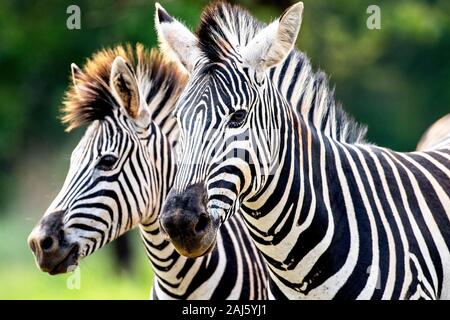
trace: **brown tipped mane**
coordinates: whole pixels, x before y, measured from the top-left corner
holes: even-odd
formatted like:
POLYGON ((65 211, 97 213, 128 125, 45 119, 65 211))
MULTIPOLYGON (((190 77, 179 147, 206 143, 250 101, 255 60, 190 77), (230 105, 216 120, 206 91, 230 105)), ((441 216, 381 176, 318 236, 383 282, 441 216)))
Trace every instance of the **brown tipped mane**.
MULTIPOLYGON (((77 75, 76 86, 72 84, 66 92, 61 110, 62 116, 60 121, 67 126, 66 131, 70 131, 73 129, 96 120, 101 120, 112 114, 114 109, 120 106, 112 94, 112 90, 109 85, 109 80, 113 61, 117 56, 121 56, 130 63, 136 75, 141 92, 144 96, 148 105, 159 92, 169 96, 179 94, 187 81, 187 76, 171 63, 166 60, 156 49, 147 50, 140 43, 134 46, 127 44, 101 50, 93 54, 83 66, 81 74, 77 75)), ((159 103, 157 107, 164 107, 165 103, 159 103)), ((157 114, 161 110, 150 110, 157 114)))

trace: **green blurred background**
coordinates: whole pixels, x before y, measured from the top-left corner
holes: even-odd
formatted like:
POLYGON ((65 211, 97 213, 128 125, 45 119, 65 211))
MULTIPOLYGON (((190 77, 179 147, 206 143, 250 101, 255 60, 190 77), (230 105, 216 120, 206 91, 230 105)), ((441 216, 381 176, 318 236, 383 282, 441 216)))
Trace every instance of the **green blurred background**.
MULTIPOLYGON (((26 243, 26 237, 60 188, 69 164, 70 153, 83 132, 83 128, 66 135, 58 119, 58 109, 69 80, 71 61, 81 65, 95 50, 123 42, 140 42, 148 46, 156 45, 153 23, 154 2, 149 0, 95 1, 60 1, 2 0, 0 4, 0 298, 7 299, 51 298, 100 299, 147 299, 150 289, 152 273, 135 230, 131 238, 133 250, 131 270, 125 271, 118 267, 110 245, 82 261, 81 267, 81 286, 79 290, 71 290, 65 285, 71 275, 49 276, 38 271, 26 243), (67 30, 67 6, 77 4, 81 9, 81 30, 67 30)), ((351 0, 334 1, 320 0, 305 0, 304 18, 297 47, 309 55, 315 68, 323 69, 331 78, 331 82, 336 88, 336 95, 350 114, 369 126, 369 138, 372 142, 401 151, 413 150, 425 129, 437 119, 450 111, 450 2, 446 0, 371 1, 351 0), (366 27, 367 7, 376 3, 381 9, 381 30, 370 30, 366 27)), ((180 0, 160 0, 161 4, 173 15, 180 18, 193 28, 197 25, 201 9, 208 1, 180 0)), ((239 2, 256 16, 267 22, 276 17, 292 2, 279 0, 244 0, 239 2)))

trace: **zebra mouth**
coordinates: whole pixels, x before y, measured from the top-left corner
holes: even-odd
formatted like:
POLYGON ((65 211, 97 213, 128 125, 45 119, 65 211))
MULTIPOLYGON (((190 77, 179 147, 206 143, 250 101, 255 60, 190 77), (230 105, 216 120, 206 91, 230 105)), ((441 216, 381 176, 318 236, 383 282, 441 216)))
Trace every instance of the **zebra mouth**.
POLYGON ((214 249, 215 249, 217 240, 216 241, 216 237, 210 244, 209 246, 204 249, 203 248, 199 250, 196 248, 191 247, 193 246, 186 246, 186 244, 185 243, 181 244, 180 242, 176 241, 172 241, 173 244, 176 250, 182 255, 189 258, 196 258, 210 254, 214 249))
POLYGON ((205 252, 199 256, 202 256, 210 254, 215 248, 217 242, 217 238, 214 239, 214 240, 209 247, 210 248, 207 248, 205 252))
POLYGON ((75 244, 69 252, 60 262, 56 264, 54 268, 47 272, 51 275, 56 275, 58 274, 70 272, 74 270, 78 264, 79 252, 78 254, 79 249, 79 245, 75 244))

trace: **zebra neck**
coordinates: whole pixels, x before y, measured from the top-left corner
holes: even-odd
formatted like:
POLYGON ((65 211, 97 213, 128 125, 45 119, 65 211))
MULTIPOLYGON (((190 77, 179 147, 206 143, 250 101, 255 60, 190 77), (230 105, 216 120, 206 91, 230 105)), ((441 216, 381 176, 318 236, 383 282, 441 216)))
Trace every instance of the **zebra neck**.
POLYGON ((268 177, 265 184, 259 192, 242 205, 243 211, 258 221, 253 226, 253 236, 258 237, 258 242, 262 242, 267 244, 279 241, 283 238, 284 232, 277 227, 292 225, 293 221, 288 223, 285 219, 296 212, 298 226, 307 216, 311 206, 323 202, 322 195, 321 163, 322 159, 319 153, 320 146, 319 139, 322 139, 315 129, 313 125, 308 124, 292 115, 294 125, 287 127, 280 138, 280 142, 284 140, 284 150, 280 150, 275 168, 268 177))
MULTIPOLYGON (((271 189, 260 196, 260 206, 249 211, 246 217, 252 234, 270 267, 272 280, 283 294, 292 298, 308 297, 313 298, 360 298, 392 296, 401 298, 408 297, 417 290, 417 283, 428 282, 430 297, 439 297, 441 288, 444 296, 448 296, 448 285, 439 287, 439 280, 432 280, 432 273, 438 274, 434 279, 444 279, 442 283, 448 283, 448 275, 442 275, 441 270, 449 270, 448 230, 449 204, 448 192, 438 185, 448 185, 449 149, 426 153, 400 153, 371 145, 342 143, 317 130, 311 123, 299 117, 298 129, 288 136, 285 151, 295 160, 281 162, 280 169, 272 176, 271 189), (399 272, 391 272, 386 261, 381 261, 394 252, 404 264, 399 272), (419 225, 423 220, 422 231, 411 229, 410 225, 419 225), (383 279, 381 290, 376 290, 378 279, 383 279), (429 270, 429 275, 419 274, 417 270, 429 270), (416 245, 418 237, 422 243, 422 250, 416 245), (392 284, 396 276, 399 284, 392 284)), ((397 260, 391 259, 389 267, 394 266, 397 260)))
MULTIPOLYGON (((153 163, 157 165, 148 167, 148 178, 150 187, 150 200, 147 208, 139 227, 141 238, 145 247, 147 256, 152 265, 155 276, 154 293, 159 298, 165 297, 169 299, 183 298, 188 287, 185 280, 179 278, 180 272, 178 265, 184 266, 186 259, 178 254, 170 242, 166 240, 160 230, 158 218, 165 198, 172 183, 176 171, 175 162, 172 152, 172 147, 165 133, 153 122, 152 122, 145 133, 140 139, 144 141, 143 148, 149 157, 147 163, 153 163)), ((169 129, 166 133, 171 133, 169 129)))
POLYGON ((275 269, 287 270, 294 267, 308 254, 308 250, 318 245, 326 232, 328 226, 334 224, 335 218, 331 214, 331 207, 337 216, 346 214, 345 208, 339 208, 339 203, 330 203, 330 197, 339 191, 330 180, 330 173, 324 151, 326 147, 324 141, 329 139, 315 129, 314 125, 306 121, 301 117, 293 117, 294 124, 287 128, 282 139, 286 139, 285 150, 280 151, 279 166, 268 179, 263 191, 257 197, 252 199, 251 205, 245 203, 242 208, 246 215, 252 236, 262 249, 267 262, 275 269))
POLYGON ((330 89, 327 76, 324 72, 320 71, 314 72, 307 56, 301 52, 293 50, 289 55, 284 62, 270 69, 268 73, 269 78, 274 86, 289 104, 297 115, 306 119, 322 132, 337 141, 350 143, 363 142, 365 138, 367 129, 365 126, 359 124, 343 110, 340 104, 335 101, 334 90, 330 89))
POLYGON ((150 195, 148 204, 142 219, 142 224, 145 225, 152 224, 156 222, 162 208, 163 202, 173 182, 174 176, 176 172, 176 165, 171 144, 163 131, 152 121, 144 137, 140 137, 143 142, 143 150, 147 155, 147 164, 154 164, 152 165, 148 165, 148 173, 149 189, 148 191, 150 195))

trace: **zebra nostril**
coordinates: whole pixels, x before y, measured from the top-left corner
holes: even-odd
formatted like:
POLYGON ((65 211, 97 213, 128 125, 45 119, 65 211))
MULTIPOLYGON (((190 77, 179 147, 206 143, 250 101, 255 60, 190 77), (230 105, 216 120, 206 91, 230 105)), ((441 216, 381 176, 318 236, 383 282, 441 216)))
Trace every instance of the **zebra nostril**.
POLYGON ((198 221, 194 228, 196 233, 199 233, 204 231, 207 227, 209 223, 209 220, 206 214, 204 213, 203 212, 200 216, 198 221))
POLYGON ((41 241, 41 246, 42 250, 46 251, 52 248, 54 242, 52 237, 46 237, 45 239, 41 241))

